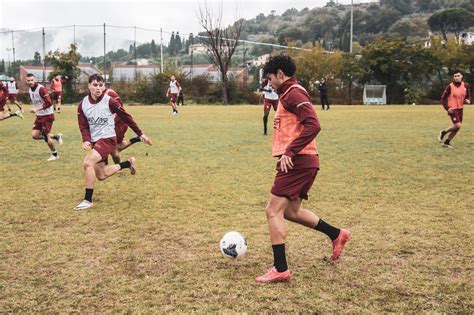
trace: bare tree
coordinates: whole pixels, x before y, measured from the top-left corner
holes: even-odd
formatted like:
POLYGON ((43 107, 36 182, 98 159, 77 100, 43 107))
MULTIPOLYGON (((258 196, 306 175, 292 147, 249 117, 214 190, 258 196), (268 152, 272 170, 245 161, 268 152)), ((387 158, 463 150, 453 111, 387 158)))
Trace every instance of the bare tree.
POLYGON ((207 4, 206 2, 203 9, 200 5, 198 14, 198 18, 201 25, 204 29, 205 36, 203 36, 202 41, 208 48, 208 55, 212 63, 217 67, 220 74, 222 89, 222 97, 225 104, 229 104, 229 81, 227 75, 227 73, 231 65, 231 59, 238 45, 244 23, 244 19, 239 19, 232 25, 225 27, 222 26, 222 1, 217 14, 214 14, 207 4))

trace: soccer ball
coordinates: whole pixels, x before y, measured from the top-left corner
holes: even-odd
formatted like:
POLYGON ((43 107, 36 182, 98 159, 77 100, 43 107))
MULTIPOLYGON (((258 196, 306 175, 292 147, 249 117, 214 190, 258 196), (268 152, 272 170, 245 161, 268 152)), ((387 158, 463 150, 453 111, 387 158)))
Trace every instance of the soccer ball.
POLYGON ((314 84, 319 85, 320 83, 320 81, 318 80, 314 82, 316 83, 314 84))
POLYGON ((245 254, 247 250, 247 242, 244 236, 240 232, 232 231, 225 234, 220 241, 220 249, 224 257, 234 259, 238 259, 242 258, 245 254))

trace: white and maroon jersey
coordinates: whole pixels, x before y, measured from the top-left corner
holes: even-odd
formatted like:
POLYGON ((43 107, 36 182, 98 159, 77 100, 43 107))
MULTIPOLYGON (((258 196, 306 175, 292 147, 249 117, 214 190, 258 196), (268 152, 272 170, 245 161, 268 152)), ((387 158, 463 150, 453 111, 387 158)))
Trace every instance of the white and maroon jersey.
MULTIPOLYGON (((41 96, 40 91, 41 89, 45 89, 41 84, 37 84, 35 90, 33 91, 30 86, 29 91, 30 97, 32 104, 33 108, 43 107, 45 103, 45 99, 41 96)), ((45 109, 42 109, 36 112, 37 117, 38 116, 42 116, 51 115, 53 114, 53 107, 49 107, 45 109)))
POLYGON ((110 96, 106 94, 102 98, 98 103, 94 104, 90 103, 89 96, 84 97, 82 101, 82 111, 88 123, 91 140, 92 142, 96 142, 101 139, 114 137, 116 136, 115 129, 114 113, 112 113, 109 106, 110 96))
POLYGON ((172 94, 178 94, 181 88, 181 87, 177 80, 173 81, 170 81, 169 86, 171 95, 172 94))
POLYGON ((18 90, 17 84, 14 80, 14 82, 9 81, 8 83, 7 81, 8 93, 11 94, 17 94, 17 88, 18 90))
POLYGON ((265 99, 272 100, 278 100, 278 95, 271 85, 270 83, 267 83, 266 87, 265 85, 264 95, 265 99), (268 92, 269 91, 271 92, 268 92))

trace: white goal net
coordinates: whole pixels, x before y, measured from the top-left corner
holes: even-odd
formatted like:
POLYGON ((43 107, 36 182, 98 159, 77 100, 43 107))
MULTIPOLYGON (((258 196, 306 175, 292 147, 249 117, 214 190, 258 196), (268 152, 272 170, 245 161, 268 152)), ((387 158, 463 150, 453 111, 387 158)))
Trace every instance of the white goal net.
POLYGON ((386 85, 365 85, 364 87, 363 98, 363 104, 366 105, 384 105, 387 103, 386 98, 386 85))

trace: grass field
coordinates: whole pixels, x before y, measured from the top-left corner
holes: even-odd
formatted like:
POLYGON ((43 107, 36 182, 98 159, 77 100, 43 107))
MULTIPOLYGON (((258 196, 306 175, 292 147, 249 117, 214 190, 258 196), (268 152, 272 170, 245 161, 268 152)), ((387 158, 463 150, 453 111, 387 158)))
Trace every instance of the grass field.
POLYGON ((16 118, 0 122, 0 150, 2 194, 0 209, 0 312, 131 312, 138 313, 239 311, 260 312, 376 313, 387 312, 474 313, 473 223, 474 216, 474 110, 469 105, 465 110, 465 125, 454 142, 455 150, 443 149, 436 140, 437 132, 450 124, 442 106, 333 107, 330 111, 318 112, 323 127, 318 139, 321 158, 321 171, 305 205, 332 224, 348 228, 355 233, 338 263, 330 264, 327 259, 331 252, 330 240, 323 234, 289 223, 287 242, 288 261, 294 277, 290 284, 257 285, 253 279, 271 267, 272 257, 264 210, 274 175, 275 162, 270 153, 271 137, 262 136, 261 125, 262 108, 255 106, 205 106, 183 107, 178 117, 171 117, 169 107, 127 107, 141 127, 154 141, 154 147, 136 144, 123 153, 123 157, 136 156, 139 166, 137 177, 124 172, 96 185, 94 208, 81 212, 71 210, 83 197, 82 152, 74 107, 65 106, 54 124, 54 131, 65 133, 65 144, 59 148, 60 161, 46 163, 49 153, 45 142, 33 141, 29 135, 34 116, 27 113, 24 122, 16 118), (238 263, 221 257, 218 246, 221 236, 232 229, 246 234, 249 245, 248 255, 238 263))

